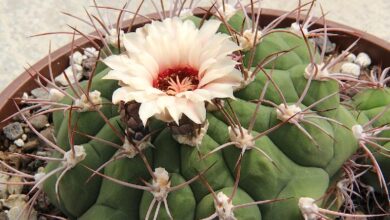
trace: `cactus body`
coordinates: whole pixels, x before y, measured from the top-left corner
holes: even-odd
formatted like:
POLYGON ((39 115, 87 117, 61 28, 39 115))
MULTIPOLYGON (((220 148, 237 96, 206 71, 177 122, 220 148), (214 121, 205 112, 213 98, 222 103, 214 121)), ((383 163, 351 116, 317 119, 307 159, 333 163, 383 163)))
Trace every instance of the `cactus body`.
MULTIPOLYGON (((306 118, 311 123, 300 123, 307 135, 294 124, 286 123, 256 141, 255 146, 270 157, 272 161, 260 152, 254 149, 247 150, 243 155, 238 189, 232 202, 236 205, 262 200, 275 199, 287 199, 275 203, 248 207, 234 212, 236 219, 300 219, 301 215, 297 205, 299 197, 309 197, 317 199, 326 193, 331 181, 344 163, 358 148, 358 144, 350 129, 361 121, 366 121, 373 117, 390 103, 386 91, 367 91, 356 96, 352 103, 356 108, 351 109, 340 103, 339 87, 336 81, 313 81, 299 107, 303 109, 324 98, 330 96, 309 110, 313 115, 322 117, 306 118), (342 126, 323 118, 327 118, 340 122, 342 126), (356 109, 362 111, 357 119, 356 109)), ((117 156, 116 149, 108 144, 79 134, 74 135, 74 144, 83 145, 86 151, 86 159, 65 174, 59 183, 59 197, 55 191, 55 183, 60 174, 53 175, 44 185, 44 189, 52 202, 71 218, 84 220, 101 219, 144 219, 153 199, 150 192, 122 186, 98 175, 88 179, 93 173, 84 166, 95 170, 113 157, 117 156)), ((236 163, 242 151, 234 146, 230 146, 203 159, 199 157, 230 141, 227 121, 221 111, 207 112, 208 130, 201 143, 197 148, 178 143, 172 136, 172 129, 163 127, 161 123, 154 121, 149 125, 162 129, 153 135, 151 143, 155 147, 144 150, 145 157, 153 168, 164 167, 171 177, 171 186, 176 186, 207 170, 202 176, 216 193, 221 192, 230 195, 235 184, 236 163)), ((253 68, 271 54, 280 51, 294 49, 278 58, 264 67, 280 90, 288 104, 294 104, 300 99, 308 80, 304 76, 305 69, 310 63, 308 50, 303 39, 290 33, 276 32, 266 36, 256 47, 253 59, 253 68)), ((121 146, 124 142, 118 136, 124 136, 123 129, 125 125, 121 122, 117 107, 111 104, 106 104, 100 109, 109 122, 108 124, 97 112, 58 112, 53 115, 57 144, 65 150, 70 150, 69 135, 69 127, 74 127, 78 131, 121 146)), ((209 190, 199 178, 192 183, 168 195, 167 204, 174 219, 199 219, 208 217, 215 212, 213 198, 209 190)), ((235 93, 236 100, 229 101, 240 122, 244 127, 251 123, 256 106, 253 101, 257 100, 267 81, 266 74, 257 74, 253 82, 235 93)), ((140 156, 136 155, 133 159, 126 157, 108 164, 101 172, 105 175, 130 183, 142 185, 141 179, 150 182, 151 178, 140 156)), ((252 137, 268 130, 280 123, 275 106, 262 104, 255 119, 252 137)), ((116 81, 102 79, 110 69, 99 63, 100 71, 96 72, 91 89, 100 91, 104 103, 110 103, 112 94, 118 86, 116 81)), ((264 98, 278 104, 282 103, 282 99, 274 84, 269 84, 264 98)), ((242 23, 243 15, 235 15, 230 20, 231 25, 238 29, 242 23)), ((390 122, 390 114, 386 113, 387 117, 383 117, 374 124, 380 126, 390 122)), ((50 162, 46 168, 46 174, 59 166, 59 162, 50 162)), ((163 206, 157 219, 170 219, 163 206)), ((248 65, 251 54, 246 52, 243 65, 248 65)), ((63 103, 71 104, 71 100, 64 99, 63 103)), ((222 26, 219 31, 226 32, 226 28, 222 26)), ((225 105, 226 112, 232 111, 225 105)))

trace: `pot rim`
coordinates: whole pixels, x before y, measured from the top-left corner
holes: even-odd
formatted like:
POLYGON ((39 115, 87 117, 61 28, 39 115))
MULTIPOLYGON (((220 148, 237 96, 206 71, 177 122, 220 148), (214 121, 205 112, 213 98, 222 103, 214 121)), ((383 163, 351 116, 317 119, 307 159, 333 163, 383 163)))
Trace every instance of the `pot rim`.
MULTIPOLYGON (((0 127, 1 128, 5 126, 7 122, 1 123, 3 120, 11 115, 11 113, 16 111, 12 98, 21 97, 24 92, 28 92, 37 87, 38 87, 33 78, 37 77, 37 71, 46 77, 49 77, 49 61, 48 63, 49 55, 47 55, 21 74, 8 85, 0 94, 0 127)), ((373 35, 367 33, 340 23, 331 21, 327 21, 327 26, 333 28, 343 28, 351 31, 350 33, 340 32, 344 34, 348 42, 353 42, 356 38, 360 38, 359 44, 363 42, 363 49, 369 49, 377 54, 376 50, 379 50, 378 55, 373 56, 373 60, 380 60, 380 63, 385 66, 390 66, 390 59, 386 60, 382 60, 382 56, 379 54, 390 54, 390 43, 373 35)), ((68 65, 68 61, 72 43, 68 43, 51 53, 52 67, 54 76, 59 75, 68 65)), ((286 13, 286 11, 271 9, 262 9, 260 25, 268 23, 274 19, 286 13)), ((142 17, 137 17, 137 18, 124 21, 123 26, 128 28, 132 23, 134 28, 141 26, 148 22, 148 20, 142 17)), ((86 38, 82 37, 75 40, 73 44, 76 47, 85 47, 91 45, 86 38)), ((290 15, 279 25, 282 27, 286 27, 286 23, 296 19, 294 15, 290 15)), ((204 15, 206 11, 198 8, 194 10, 194 15, 204 15)), ((160 17, 155 13, 148 17, 153 19, 157 19, 160 17)), ((315 23, 318 26, 324 25, 323 24, 322 20, 315 23)), ((358 47, 357 51, 366 51, 358 47)), ((97 35, 96 31, 91 33, 91 35, 97 35)), ((332 42, 334 37, 330 37, 332 42)), ((96 42, 100 42, 97 39, 96 42)))

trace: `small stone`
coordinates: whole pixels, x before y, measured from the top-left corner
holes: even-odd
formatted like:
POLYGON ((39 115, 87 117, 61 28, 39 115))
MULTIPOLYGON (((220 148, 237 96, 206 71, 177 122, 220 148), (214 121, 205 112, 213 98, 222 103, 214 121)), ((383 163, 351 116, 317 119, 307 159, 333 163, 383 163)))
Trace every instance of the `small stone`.
POLYGON ((25 145, 23 144, 25 144, 23 140, 19 138, 20 139, 15 140, 14 143, 17 147, 21 147, 25 145))
POLYGON ((22 140, 25 141, 27 140, 28 136, 25 134, 22 135, 22 140))
POLYGON ((58 89, 52 88, 49 90, 49 94, 48 99, 53 102, 58 102, 66 95, 64 94, 60 91, 58 89))
POLYGON ((356 59, 356 55, 352 53, 349 53, 345 58, 346 61, 350 62, 354 62, 356 59))
MULTIPOLYGON (((6 184, 0 184, 0 199, 4 199, 8 197, 8 185, 6 184)), ((10 176, 5 174, 0 174, 0 182, 7 182, 9 180, 10 176)))
POLYGON ((95 49, 97 48, 91 47, 87 47, 86 49, 85 47, 84 54, 87 58, 89 58, 93 57, 97 58, 99 54, 99 51, 95 49))
POLYGON ((9 220, 8 216, 6 212, 1 212, 0 215, 0 220, 9 220))
MULTIPOLYGON (((23 120, 24 122, 23 116, 22 118, 21 114, 18 114, 14 116, 13 119, 13 120, 22 122, 23 120)), ((29 110, 26 111, 23 109, 20 110, 23 111, 23 115, 27 118, 28 118, 32 115, 31 114, 29 110)))
MULTIPOLYGON (((24 186, 21 184, 9 184, 8 187, 8 193, 12 195, 15 194, 21 194, 24 186)), ((23 178, 18 176, 13 176, 7 181, 10 183, 14 182, 18 183, 23 181, 23 178)))
MULTIPOLYGON (((54 143, 55 142, 54 135, 54 131, 53 127, 47 127, 47 128, 41 131, 40 132, 41 135, 50 141, 54 143)), ((39 140, 39 141, 42 146, 46 146, 47 144, 46 142, 40 139, 39 140)))
POLYGON ((82 61, 83 61, 84 57, 79 51, 74 52, 70 57, 69 56, 70 64, 77 64, 81 65, 82 61))
POLYGON ((8 150, 13 153, 17 152, 17 148, 19 148, 14 144, 13 144, 9 146, 8 150))
POLYGON ((364 67, 368 67, 371 63, 371 59, 367 53, 364 53, 362 52, 358 54, 356 59, 355 62, 357 64, 364 68, 364 67))
POLYGON ((325 53, 329 53, 333 52, 336 48, 336 44, 331 42, 328 37, 325 38, 321 36, 320 37, 314 38, 315 45, 316 44, 321 50, 322 51, 323 47, 322 49, 324 42, 324 40, 326 40, 326 44, 325 53))
POLYGON ((97 59, 96 57, 88 57, 88 58, 83 60, 82 64, 83 70, 83 75, 87 78, 89 78, 94 69, 96 65, 97 59))
MULTIPOLYGON (((22 95, 22 99, 29 99, 29 97, 28 93, 24 92, 22 95)), ((23 102, 23 101, 22 100, 22 102, 23 102)))
POLYGON ((31 151, 37 149, 37 148, 39 144, 39 143, 38 139, 33 139, 24 144, 23 148, 23 152, 31 151))
POLYGON ((24 133, 30 133, 31 131, 31 129, 27 127, 28 128, 24 128, 24 133))
POLYGON ((10 140, 6 138, 5 138, 3 142, 3 144, 5 148, 5 149, 9 148, 10 144, 10 140))
POLYGON ((341 72, 344 73, 357 77, 360 76, 360 66, 354 63, 347 63, 349 62, 345 63, 341 66, 341 72))
POLYGON ((2 201, 3 205, 8 208, 10 209, 7 213, 8 218, 12 220, 16 219, 21 220, 36 220, 37 218, 37 213, 33 208, 32 210, 30 214, 30 215, 25 214, 20 215, 26 208, 28 198, 26 195, 22 194, 16 194, 14 195, 10 195, 7 199, 3 200, 2 201))
POLYGON ((48 124, 48 117, 45 115, 36 115, 38 116, 33 116, 30 120, 30 122, 34 128, 38 129, 42 129, 46 127, 46 124, 48 124))
POLYGON ((74 65, 77 72, 74 75, 73 69, 71 66, 66 69, 65 69, 64 73, 61 74, 55 78, 55 82, 63 86, 68 86, 68 82, 66 79, 65 74, 68 78, 70 83, 73 84, 76 82, 75 79, 76 76, 76 80, 79 81, 82 77, 82 67, 76 64, 77 65, 74 65))
POLYGON ((3 131, 6 137, 11 140, 15 140, 21 137, 23 133, 23 129, 21 123, 17 122, 16 122, 9 124, 3 128, 3 131))
POLYGON ((37 89, 33 89, 31 92, 31 93, 34 97, 38 99, 42 99, 44 100, 48 99, 48 91, 42 88, 36 88, 37 89))

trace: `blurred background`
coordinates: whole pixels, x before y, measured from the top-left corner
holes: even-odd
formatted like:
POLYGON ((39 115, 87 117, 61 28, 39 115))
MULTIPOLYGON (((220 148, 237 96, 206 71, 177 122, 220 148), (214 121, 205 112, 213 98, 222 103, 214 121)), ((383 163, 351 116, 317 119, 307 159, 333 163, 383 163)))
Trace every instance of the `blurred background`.
MULTIPOLYGON (((52 45, 52 51, 71 41, 71 36, 67 35, 53 35, 41 37, 28 37, 32 35, 46 32, 70 30, 68 25, 75 27, 85 32, 92 31, 92 28, 60 12, 67 12, 83 18, 87 18, 84 10, 94 11, 92 0, 0 0, 0 91, 4 89, 10 82, 23 72, 24 68, 35 63, 40 59, 47 55, 50 41, 52 45)), ((338 22, 367 32, 390 42, 390 0, 319 0, 325 12, 328 12, 327 19, 338 22)), ((297 6, 299 0, 263 0, 262 4, 264 8, 269 8, 285 10, 291 10, 297 6)), ((100 5, 116 7, 122 7, 128 0, 96 0, 100 5)), ((142 14, 149 13, 155 11, 150 2, 153 1, 159 2, 159 0, 146 0, 142 8, 142 14)), ((132 0, 128 9, 134 11, 142 0, 132 0)), ((194 0, 200 5, 206 5, 212 0, 194 0)), ((107 18, 114 22, 114 13, 108 13, 107 18)), ((130 18, 128 13, 125 18, 130 18)), ((303 3, 309 0, 302 0, 303 3)))

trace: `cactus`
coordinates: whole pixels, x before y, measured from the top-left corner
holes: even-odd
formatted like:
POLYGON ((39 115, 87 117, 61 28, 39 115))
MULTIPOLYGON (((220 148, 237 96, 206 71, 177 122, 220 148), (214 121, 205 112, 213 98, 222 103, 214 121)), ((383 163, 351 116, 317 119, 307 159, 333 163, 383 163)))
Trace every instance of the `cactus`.
MULTIPOLYGON (((302 5, 263 28, 258 28, 259 18, 252 19, 242 5, 216 4, 212 16, 208 20, 193 15, 180 17, 179 1, 175 1, 171 17, 140 27, 134 32, 120 32, 118 37, 107 36, 100 51, 100 58, 88 80, 71 85, 64 91, 48 80, 61 99, 49 101, 53 114, 56 142, 52 142, 42 137, 55 151, 52 158, 39 158, 49 161, 42 175, 32 178, 35 183, 34 189, 45 192, 53 203, 70 219, 232 219, 316 219, 323 215, 356 216, 352 214, 337 212, 341 205, 329 210, 328 203, 322 199, 341 178, 342 168, 350 158, 362 149, 365 162, 374 165, 380 183, 375 190, 388 196, 386 184, 388 173, 381 174, 375 155, 385 165, 389 160, 374 154, 389 151, 387 141, 390 136, 386 125, 390 122, 388 88, 371 86, 355 76, 334 72, 333 67, 344 59, 357 42, 331 60, 327 60, 324 50, 319 51, 310 39, 316 33, 327 34, 327 27, 313 31, 308 29, 309 20, 302 24, 298 19, 291 27, 280 29, 276 26, 289 15, 300 13, 306 5, 302 5), (188 63, 178 65, 176 60, 164 61, 166 55, 159 52, 181 52, 176 57, 185 56, 206 66, 204 75, 188 63), (164 92, 155 94, 153 90, 143 91, 144 79, 152 68, 160 70, 152 78, 154 88, 164 92), (144 51, 154 51, 161 60, 156 63, 146 63, 151 55, 144 51), (357 83, 362 83, 361 90, 356 96, 348 93, 357 83), (170 32, 172 26, 192 34, 170 32), (148 44, 154 39, 157 45, 160 39, 162 46, 148 44), (209 63, 201 63, 205 53, 209 63), (177 37, 178 45, 171 41, 177 37)), ((370 180, 379 182, 376 177, 370 180)))

